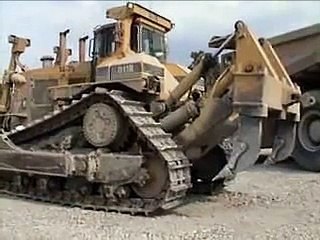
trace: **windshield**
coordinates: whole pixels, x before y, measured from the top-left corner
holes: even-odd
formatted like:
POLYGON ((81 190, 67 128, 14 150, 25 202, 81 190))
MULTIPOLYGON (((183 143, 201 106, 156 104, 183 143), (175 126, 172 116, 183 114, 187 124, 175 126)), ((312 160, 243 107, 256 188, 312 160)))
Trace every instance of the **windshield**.
POLYGON ((99 56, 100 57, 107 57, 114 53, 115 49, 114 28, 115 30, 114 26, 108 26, 110 27, 103 28, 96 32, 95 41, 95 45, 94 50, 95 54, 99 56))
MULTIPOLYGON (((167 50, 166 48, 165 33, 161 32, 144 25, 133 25, 131 29, 131 37, 130 41, 131 49, 136 52, 144 52, 157 58, 162 62, 166 61, 167 50)), ((95 32, 94 45, 94 54, 98 57, 102 58, 111 56, 115 52, 116 48, 115 39, 115 24, 111 24, 102 27, 95 32)))
POLYGON ((154 30, 148 28, 143 26, 142 29, 142 51, 146 53, 156 57, 161 61, 165 61, 166 59, 166 49, 165 38, 164 33, 154 30))

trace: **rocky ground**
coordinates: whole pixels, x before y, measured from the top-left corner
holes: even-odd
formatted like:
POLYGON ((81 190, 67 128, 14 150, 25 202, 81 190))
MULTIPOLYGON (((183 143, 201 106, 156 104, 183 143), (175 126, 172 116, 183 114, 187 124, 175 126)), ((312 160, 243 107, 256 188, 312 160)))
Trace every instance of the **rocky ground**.
POLYGON ((299 170, 294 163, 286 163, 275 166, 265 167, 261 165, 241 174, 227 186, 226 190, 215 196, 206 197, 192 196, 185 205, 178 208, 171 212, 155 217, 135 217, 119 214, 67 208, 4 198, 0 198, 0 240, 23 239, 29 240, 46 239, 131 239, 142 240, 211 239, 320 239, 320 175, 299 170))

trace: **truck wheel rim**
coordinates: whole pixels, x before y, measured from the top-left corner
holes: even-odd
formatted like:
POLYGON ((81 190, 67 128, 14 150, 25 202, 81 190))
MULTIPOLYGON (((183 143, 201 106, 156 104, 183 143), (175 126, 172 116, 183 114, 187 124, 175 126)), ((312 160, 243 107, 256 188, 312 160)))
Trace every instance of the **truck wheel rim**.
POLYGON ((307 112, 303 115, 299 125, 298 132, 298 137, 299 141, 303 147, 307 150, 311 152, 315 152, 320 150, 320 112, 316 110, 312 110, 307 112))

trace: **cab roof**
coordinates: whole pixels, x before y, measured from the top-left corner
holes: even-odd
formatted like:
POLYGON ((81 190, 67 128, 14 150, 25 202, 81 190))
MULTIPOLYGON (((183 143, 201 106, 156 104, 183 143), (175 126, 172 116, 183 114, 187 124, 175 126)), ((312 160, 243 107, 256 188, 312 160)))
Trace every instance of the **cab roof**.
POLYGON ((135 15, 151 22, 162 27, 167 31, 169 31, 173 28, 174 24, 168 19, 144 7, 136 3, 128 2, 125 6, 115 7, 107 10, 106 15, 107 18, 111 18, 117 20, 122 20, 126 18, 128 18, 134 15, 135 15))

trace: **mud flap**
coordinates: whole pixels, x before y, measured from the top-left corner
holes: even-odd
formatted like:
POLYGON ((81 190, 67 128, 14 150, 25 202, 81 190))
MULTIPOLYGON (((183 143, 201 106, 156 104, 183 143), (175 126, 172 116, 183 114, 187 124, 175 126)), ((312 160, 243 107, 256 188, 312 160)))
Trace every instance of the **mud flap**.
POLYGON ((239 123, 239 128, 233 139, 233 147, 231 155, 228 163, 213 180, 214 181, 225 178, 226 179, 233 178, 236 173, 247 169, 254 164, 257 160, 260 152, 262 133, 262 122, 263 118, 257 118, 245 116, 241 115, 239 123))
POLYGON ((272 151, 271 155, 266 159, 265 164, 267 165, 282 161, 289 157, 292 153, 294 149, 296 136, 297 122, 291 121, 279 120, 277 123, 277 132, 273 142, 272 151))

